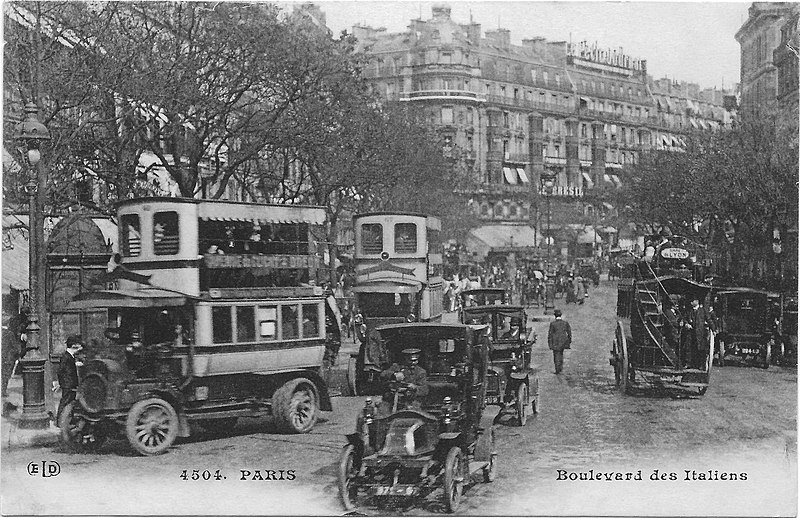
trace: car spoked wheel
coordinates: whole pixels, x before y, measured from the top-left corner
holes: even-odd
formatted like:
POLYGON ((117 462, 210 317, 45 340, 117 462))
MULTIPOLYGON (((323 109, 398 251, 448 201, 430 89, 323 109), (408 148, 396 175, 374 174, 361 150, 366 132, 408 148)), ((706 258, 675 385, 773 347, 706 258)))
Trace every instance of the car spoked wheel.
POLYGON ((357 471, 354 467, 354 444, 349 444, 343 449, 339 464, 338 482, 339 494, 344 508, 349 511, 356 507, 357 495, 358 490, 354 480, 357 475, 357 471))
POLYGON ((463 482, 464 482, 461 451, 458 447, 453 447, 449 451, 445 461, 444 474, 443 497, 446 510, 451 513, 455 512, 459 506, 463 489, 463 482))
POLYGON ((171 404, 160 398, 151 398, 135 403, 129 412, 126 422, 126 434, 130 444, 138 452, 144 455, 154 455, 162 453, 168 449, 176 439, 178 430, 178 416, 171 404))
POLYGON ((318 403, 317 392, 312 382, 304 378, 300 378, 286 383, 273 395, 273 410, 283 430, 289 433, 305 433, 311 430, 317 421, 318 413, 318 403))
POLYGON ((101 425, 90 421, 75 412, 77 405, 77 401, 73 401, 64 408, 59 418, 60 436, 61 442, 69 451, 79 453, 97 450, 105 441, 106 435, 101 425))

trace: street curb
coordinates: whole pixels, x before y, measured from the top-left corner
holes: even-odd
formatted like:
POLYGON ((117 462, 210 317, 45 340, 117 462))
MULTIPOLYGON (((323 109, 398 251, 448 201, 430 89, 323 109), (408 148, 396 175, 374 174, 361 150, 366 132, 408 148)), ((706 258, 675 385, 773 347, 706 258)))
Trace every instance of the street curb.
POLYGON ((3 417, 0 426, 0 434, 2 437, 2 449, 9 449, 53 446, 59 443, 59 436, 60 430, 50 422, 47 429, 27 429, 19 427, 19 418, 20 414, 18 412, 10 416, 3 417))

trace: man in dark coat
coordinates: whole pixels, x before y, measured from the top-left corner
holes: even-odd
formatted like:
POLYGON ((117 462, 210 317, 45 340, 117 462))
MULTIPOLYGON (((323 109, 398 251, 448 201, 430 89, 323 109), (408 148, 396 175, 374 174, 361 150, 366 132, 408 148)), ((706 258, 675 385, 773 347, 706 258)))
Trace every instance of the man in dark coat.
POLYGON ((707 341, 708 329, 714 329, 713 321, 707 310, 700 303, 699 298, 696 296, 692 299, 685 326, 688 336, 688 359, 689 367, 696 368, 704 368, 706 356, 708 352, 708 345, 707 341))
MULTIPOLYGON (((409 402, 413 405, 418 404, 418 398, 423 398, 428 394, 427 373, 423 368, 418 365, 421 351, 415 348, 411 348, 402 350, 403 360, 403 365, 394 363, 380 374, 382 380, 389 381, 397 381, 407 384, 411 392, 409 395, 409 402)), ((384 406, 392 407, 394 394, 391 391, 387 390, 383 397, 384 406)))
POLYGON ((570 348, 572 337, 571 328, 568 322, 562 319, 562 311, 558 309, 554 309, 554 321, 550 323, 548 334, 548 346, 553 351, 553 355, 555 368, 555 373, 558 374, 562 371, 563 365, 563 351, 570 348))
POLYGON ((56 421, 58 424, 62 412, 67 405, 76 399, 76 394, 79 382, 77 366, 81 364, 75 358, 76 354, 83 349, 81 336, 73 335, 67 338, 66 345, 66 351, 61 359, 57 375, 58 381, 62 394, 59 404, 56 417, 56 421))

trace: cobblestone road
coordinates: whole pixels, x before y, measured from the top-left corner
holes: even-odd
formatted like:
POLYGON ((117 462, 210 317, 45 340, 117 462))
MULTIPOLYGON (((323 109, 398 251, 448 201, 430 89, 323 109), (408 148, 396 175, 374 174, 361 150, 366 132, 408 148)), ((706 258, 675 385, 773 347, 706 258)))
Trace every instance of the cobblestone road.
MULTIPOLYGON (((574 328, 574 348, 567 353, 564 373, 556 377, 546 342, 547 317, 532 308, 539 340, 534 349, 534 363, 540 368, 542 412, 524 427, 500 426, 498 436, 500 474, 494 483, 471 486, 458 514, 470 515, 796 515, 797 485, 796 413, 797 401, 796 370, 778 367, 767 369, 727 367, 713 370, 711 387, 703 398, 679 399, 620 395, 607 359, 614 327, 615 286, 605 283, 593 290, 585 305, 564 307, 563 300, 557 301, 574 328), (571 480, 569 478, 617 471, 641 480, 571 480), (722 474, 737 473, 737 481, 720 480, 722 474), (650 480, 655 469, 668 480, 650 480), (719 480, 690 480, 701 475, 719 480)), ((202 435, 178 443, 168 454, 152 458, 134 457, 123 441, 111 441, 96 455, 68 455, 55 448, 34 448, 2 452, 2 514, 267 515, 342 515, 335 488, 336 462, 346 433, 351 431, 363 398, 336 397, 334 407, 309 435, 291 436, 274 434, 270 419, 244 419, 231 434, 221 437, 202 435), (26 474, 28 462, 59 461, 61 475, 47 479, 26 474), (182 470, 220 470, 224 480, 181 480, 182 470), (294 471, 294 480, 251 481, 256 470, 294 471)), ((435 502, 423 502, 416 509, 364 509, 366 514, 430 514, 440 510, 435 502)))

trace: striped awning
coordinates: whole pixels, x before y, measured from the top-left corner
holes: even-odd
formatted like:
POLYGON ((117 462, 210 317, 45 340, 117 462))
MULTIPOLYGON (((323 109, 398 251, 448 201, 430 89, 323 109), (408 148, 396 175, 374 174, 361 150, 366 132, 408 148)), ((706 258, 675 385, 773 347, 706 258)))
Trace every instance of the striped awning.
POLYGON ((220 221, 245 221, 257 223, 304 223, 320 225, 325 223, 325 210, 319 207, 284 205, 265 205, 218 203, 201 203, 199 209, 199 216, 201 220, 220 221))
POLYGON ((690 118, 689 121, 693 128, 698 129, 699 127, 695 119, 694 118, 690 118))
POLYGON ((516 173, 512 168, 508 167, 503 168, 504 177, 507 183, 513 185, 517 185, 517 177, 516 173))
POLYGON ((587 184, 588 187, 591 188, 595 185, 591 177, 588 173, 582 171, 582 175, 587 184))
POLYGON ((618 187, 622 186, 621 185, 621 181, 617 175, 616 174, 612 174, 610 175, 609 175, 613 183, 618 187))
POLYGON ((521 182, 524 183, 530 183, 530 181, 527 175, 527 174, 523 168, 516 168, 516 171, 518 175, 521 182))

